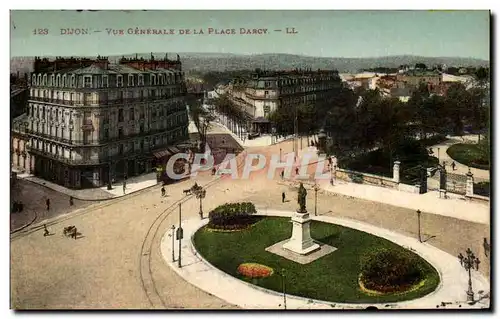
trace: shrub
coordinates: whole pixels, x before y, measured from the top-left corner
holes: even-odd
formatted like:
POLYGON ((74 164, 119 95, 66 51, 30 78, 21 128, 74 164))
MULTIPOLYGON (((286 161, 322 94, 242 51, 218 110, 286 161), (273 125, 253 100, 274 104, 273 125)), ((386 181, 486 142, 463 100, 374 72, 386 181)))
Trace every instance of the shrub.
POLYGON ((236 203, 226 204, 219 206, 213 210, 209 212, 209 227, 219 229, 234 230, 240 228, 244 228, 249 225, 254 223, 259 219, 252 216, 257 212, 255 207, 253 203, 247 202, 242 203, 236 203))
POLYGON ((490 197, 490 183, 488 182, 480 182, 474 184, 474 194, 490 197))
POLYGON ((361 265, 361 279, 364 286, 368 289, 384 293, 398 292, 403 291, 418 283, 423 279, 424 275, 421 262, 416 255, 408 251, 403 252, 384 249, 370 253, 370 254, 362 258, 361 265))
POLYGON ((273 269, 267 266, 261 264, 255 263, 243 263, 245 264, 240 264, 237 269, 238 273, 244 276, 245 277, 254 279, 255 278, 263 278, 271 276, 274 272, 273 269))

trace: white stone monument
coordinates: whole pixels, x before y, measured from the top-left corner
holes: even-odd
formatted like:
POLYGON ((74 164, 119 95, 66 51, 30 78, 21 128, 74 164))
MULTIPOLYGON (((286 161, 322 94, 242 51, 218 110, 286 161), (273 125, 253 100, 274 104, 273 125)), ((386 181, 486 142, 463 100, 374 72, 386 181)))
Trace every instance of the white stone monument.
POLYGON ((310 234, 310 226, 311 220, 308 212, 305 207, 305 200, 307 193, 302 183, 301 182, 299 190, 298 200, 300 207, 294 215, 291 220, 293 227, 292 232, 292 236, 283 246, 283 248, 291 251, 298 254, 302 255, 306 255, 311 253, 322 248, 318 244, 313 241, 310 234))

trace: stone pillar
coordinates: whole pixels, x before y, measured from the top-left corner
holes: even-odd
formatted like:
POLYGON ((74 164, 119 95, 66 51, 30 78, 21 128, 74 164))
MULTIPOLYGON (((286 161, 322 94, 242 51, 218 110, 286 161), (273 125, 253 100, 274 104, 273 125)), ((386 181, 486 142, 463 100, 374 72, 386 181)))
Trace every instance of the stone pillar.
POLYGON ((473 193, 474 184, 474 180, 473 175, 470 170, 469 171, 466 175, 467 176, 466 187, 466 196, 472 196, 474 192, 473 193))
POLYGON ((393 178, 394 182, 399 183, 400 181, 400 161, 395 161, 393 167, 393 178))

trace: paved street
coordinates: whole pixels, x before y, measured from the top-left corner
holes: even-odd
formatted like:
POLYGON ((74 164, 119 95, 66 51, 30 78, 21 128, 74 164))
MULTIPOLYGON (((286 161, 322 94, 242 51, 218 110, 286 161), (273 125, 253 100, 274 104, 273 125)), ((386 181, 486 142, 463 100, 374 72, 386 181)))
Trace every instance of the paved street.
POLYGON ((23 211, 19 213, 10 213, 10 229, 13 230, 23 226, 32 221, 36 217, 35 223, 64 214, 68 213, 74 210, 89 206, 92 202, 83 201, 74 199, 74 206, 69 206, 69 196, 46 187, 22 179, 18 179, 16 185, 11 191, 11 201, 19 201, 23 203, 23 211), (48 197, 50 200, 50 210, 47 211, 45 202, 48 197))
MULTIPOLYGON (((100 308, 193 308, 219 309, 233 306, 188 284, 174 273, 163 261, 159 248, 161 236, 174 224, 178 224, 178 207, 167 208, 185 196, 181 191, 192 185, 193 181, 186 181, 167 187, 168 197, 162 198, 157 186, 134 195, 112 200, 102 208, 98 208, 48 226, 56 235, 44 238, 41 231, 30 231, 13 239, 11 245, 11 282, 12 306, 16 308, 100 308), (61 236, 62 228, 68 225, 76 225, 84 237, 74 240, 61 236), (155 219, 166 209, 168 213, 163 221, 155 219)), ((329 194, 318 194, 318 212, 322 215, 351 218, 395 231, 408 236, 416 236, 417 231, 415 211, 409 209, 353 198, 335 196, 329 194)), ((205 213, 223 203, 237 201, 251 201, 261 208, 294 210, 296 206, 294 189, 256 177, 248 181, 235 181, 224 179, 210 187, 203 203, 205 213), (291 202, 281 203, 281 191, 286 191, 291 202)), ((483 237, 489 238, 489 226, 438 215, 422 213, 423 238, 429 238, 428 243, 455 256, 468 247, 472 248, 482 260, 480 271, 489 275, 489 263, 482 250, 483 237)), ((183 219, 198 217, 199 201, 190 200, 182 205, 183 219)), ((198 183, 203 185, 213 178, 207 174, 199 174, 198 183)), ((313 193, 309 192, 308 207, 313 208, 313 193)))

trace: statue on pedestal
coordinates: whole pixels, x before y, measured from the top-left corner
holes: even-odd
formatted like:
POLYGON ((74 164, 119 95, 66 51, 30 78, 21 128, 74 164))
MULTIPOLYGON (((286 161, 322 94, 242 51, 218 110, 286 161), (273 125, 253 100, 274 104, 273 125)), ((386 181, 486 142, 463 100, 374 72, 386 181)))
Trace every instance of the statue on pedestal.
POLYGON ((307 192, 302 183, 301 182, 298 191, 298 199, 297 201, 299 205, 299 212, 302 213, 306 213, 306 200, 307 192))

